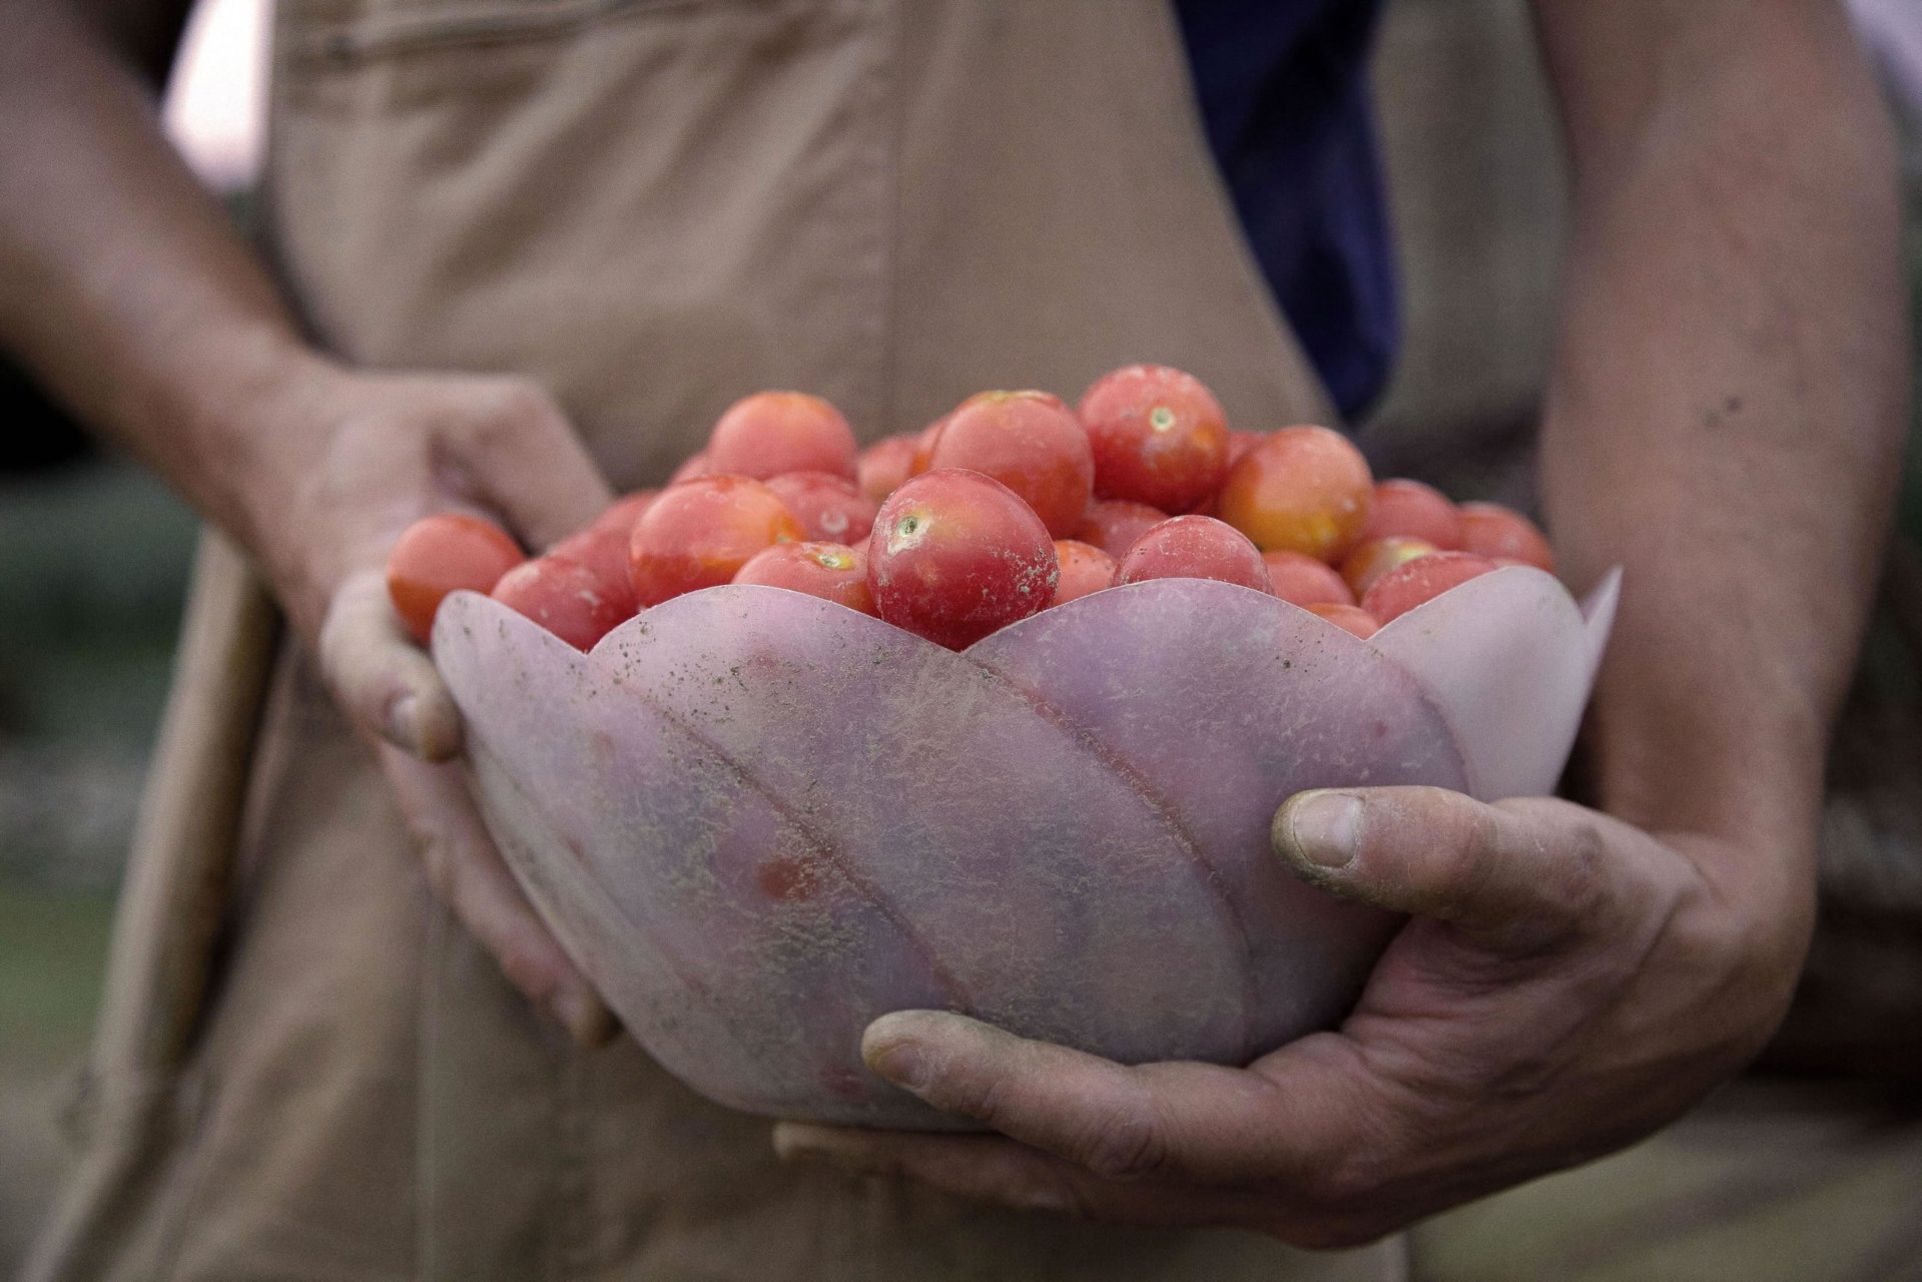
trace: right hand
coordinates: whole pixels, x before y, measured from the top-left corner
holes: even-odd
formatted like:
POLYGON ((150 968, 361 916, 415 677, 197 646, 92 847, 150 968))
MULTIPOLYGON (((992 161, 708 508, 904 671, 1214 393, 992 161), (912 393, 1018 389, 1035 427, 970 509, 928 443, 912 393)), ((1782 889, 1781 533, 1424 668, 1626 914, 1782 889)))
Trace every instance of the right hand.
POLYGON ((259 408, 262 446, 277 456, 251 491, 248 540, 297 632, 316 655, 328 688, 354 727, 377 743, 378 757, 432 885, 519 990, 555 1016, 583 1045, 607 1041, 617 1028, 605 1005, 534 912, 486 832, 455 759, 461 748, 461 717, 430 659, 403 630, 387 596, 383 564, 395 539, 413 520, 436 511, 465 510, 497 520, 529 548, 544 548, 584 525, 611 500, 609 488, 552 398, 524 380, 489 376, 360 372, 322 364, 278 385, 259 408))

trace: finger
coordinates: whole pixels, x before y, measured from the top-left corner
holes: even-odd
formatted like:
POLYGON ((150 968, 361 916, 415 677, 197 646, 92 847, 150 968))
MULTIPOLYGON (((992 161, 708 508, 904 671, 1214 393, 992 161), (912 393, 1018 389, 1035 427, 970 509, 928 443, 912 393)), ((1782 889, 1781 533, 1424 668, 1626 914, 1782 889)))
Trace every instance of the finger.
POLYGON ((1589 928, 1608 900, 1611 871, 1605 833, 1614 834, 1615 821, 1568 803, 1539 798, 1490 806, 1453 791, 1422 786, 1347 790, 1315 790, 1295 795, 1277 811, 1272 830, 1273 849, 1298 875, 1333 892, 1383 908, 1441 919, 1493 949, 1531 951, 1589 928))
POLYGON ((482 498, 495 508, 529 547, 545 549, 580 530, 611 503, 614 494, 558 404, 536 385, 508 379, 501 386, 487 437, 489 452, 474 480, 482 498))
POLYGON ((532 1001, 545 1008, 583 1045, 596 1046, 610 1039, 618 1028, 610 1012, 534 911, 493 844, 476 811, 464 777, 455 766, 428 764, 384 744, 379 748, 380 760, 432 885, 462 923, 498 962, 509 981, 532 1001))
POLYGON ((426 761, 446 761, 458 753, 462 739, 459 711, 430 659, 405 632, 389 598, 384 578, 376 571, 365 571, 349 576, 331 600, 317 640, 321 673, 339 705, 357 726, 426 761))
POLYGON ((1289 1068, 1289 1090, 1280 1090, 1271 1076, 1199 1063, 1161 1063, 1129 1068, 1079 1051, 1023 1038, 961 1015, 912 1010, 884 1016, 870 1024, 863 1039, 863 1057, 874 1072, 943 1111, 967 1117, 1109 1180, 1124 1181, 1158 1177, 1226 1183, 1312 1169, 1352 1136, 1350 1097, 1360 1078, 1345 1080, 1309 1051, 1289 1068))

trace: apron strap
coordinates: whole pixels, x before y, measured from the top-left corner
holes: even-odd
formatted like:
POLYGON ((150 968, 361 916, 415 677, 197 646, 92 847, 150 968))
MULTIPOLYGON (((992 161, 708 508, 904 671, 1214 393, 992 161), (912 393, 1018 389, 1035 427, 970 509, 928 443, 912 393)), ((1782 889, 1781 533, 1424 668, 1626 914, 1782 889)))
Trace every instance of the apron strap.
POLYGON ((98 1081, 126 1074, 165 1075, 183 1061, 202 1007, 234 862, 252 752, 279 632, 278 611, 239 550, 210 528, 200 538, 173 675, 118 908, 92 1067, 98 1081))

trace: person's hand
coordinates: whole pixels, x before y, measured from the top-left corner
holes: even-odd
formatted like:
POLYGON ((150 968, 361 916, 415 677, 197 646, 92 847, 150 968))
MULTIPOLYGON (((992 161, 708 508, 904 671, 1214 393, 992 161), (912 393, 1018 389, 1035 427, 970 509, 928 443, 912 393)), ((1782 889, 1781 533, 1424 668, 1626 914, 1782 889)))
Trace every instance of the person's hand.
POLYGON ((1807 942, 1813 887, 1775 870, 1796 865, 1700 836, 1651 834, 1570 803, 1541 798, 1486 805, 1444 789, 1390 788, 1301 793, 1275 816, 1274 849, 1300 876, 1341 896, 1413 914, 1378 963, 1357 1008, 1337 1031, 1310 1035, 1239 1069, 1193 1063, 1121 1064, 1018 1037, 958 1015, 920 1011, 889 1014, 869 1025, 862 1050, 871 1068, 937 1108, 982 1122, 1001 1136, 925 1135, 781 1124, 774 1139, 781 1154, 913 1177, 952 1192, 1011 1205, 1142 1223, 1238 1225, 1311 1247, 1355 1246, 1472 1198, 1616 1149, 1673 1119, 1754 1054, 1782 1015, 1807 942))
POLYGON ((405 633, 389 602, 382 568, 393 541, 411 521, 438 510, 467 510, 496 519, 531 549, 547 546, 588 522, 610 499, 609 489, 552 399, 523 381, 497 377, 363 373, 326 366, 287 380, 256 406, 260 436, 272 459, 238 481, 252 486, 249 541, 295 628, 317 656, 324 680, 355 728, 379 743, 378 756, 433 886, 522 992, 554 1015, 583 1044, 604 1041, 615 1031, 612 1016, 527 903, 481 823, 455 759, 461 748, 461 719, 429 656, 405 633))

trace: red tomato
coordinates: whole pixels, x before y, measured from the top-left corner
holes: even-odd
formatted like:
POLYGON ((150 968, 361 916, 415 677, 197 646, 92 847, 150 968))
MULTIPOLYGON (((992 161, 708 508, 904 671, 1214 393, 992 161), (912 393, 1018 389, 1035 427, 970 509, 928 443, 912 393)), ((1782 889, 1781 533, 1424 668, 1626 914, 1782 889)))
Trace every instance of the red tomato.
POLYGON ((1056 540, 1054 545, 1059 571, 1059 577, 1051 605, 1059 605, 1114 585, 1117 562, 1103 550, 1075 540, 1056 540))
POLYGON ((880 509, 868 546, 870 585, 882 619, 947 647, 960 650, 1003 626, 1036 613, 1052 600, 1059 573, 1052 542, 1038 515, 1012 491, 992 478, 960 469, 937 469, 905 482, 880 509))
POLYGON ((915 436, 915 446, 910 462, 909 477, 917 476, 929 470, 931 466, 931 454, 935 443, 948 420, 949 415, 944 415, 935 420, 915 436))
POLYGON ((621 601, 607 597, 601 580, 590 568, 574 562, 550 556, 527 561, 504 575, 492 590, 493 598, 529 618, 578 650, 586 651, 633 612, 621 601))
POLYGON ((1266 433, 1251 430, 1231 429, 1229 435, 1228 463, 1230 468, 1235 464, 1266 437, 1266 433))
POLYGON ((868 580, 866 552, 834 542, 781 543, 760 551, 750 558, 732 580, 736 584, 749 584, 783 588, 826 599, 867 615, 877 615, 868 580))
POLYGON ((828 473, 800 472, 770 478, 767 483, 800 523, 808 540, 852 544, 865 540, 871 529, 879 505, 860 493, 853 482, 828 473))
POLYGON ((592 530, 615 530, 624 539, 630 535, 634 524, 659 493, 658 489, 643 489, 620 497, 591 522, 588 528, 592 530))
POLYGON ((571 536, 548 550, 547 558, 574 562, 587 568, 595 575, 598 593, 618 604, 625 614, 632 614, 635 609, 630 576, 629 559, 631 528, 623 529, 615 522, 606 526, 596 525, 571 536))
POLYGON ((1343 560, 1340 573, 1358 597, 1365 594, 1371 586, 1389 571, 1404 563, 1439 551, 1434 545, 1422 539, 1407 537, 1389 537, 1362 542, 1343 560))
POLYGON ((904 433, 885 438, 861 452, 857 460, 857 484, 863 495, 878 504, 911 475, 917 442, 917 433, 904 433))
POLYGON ((1171 512, 1185 512, 1206 501, 1217 490, 1228 468, 1230 442, 1223 409, 1208 388, 1191 375, 1166 366, 1136 365, 1112 371, 1087 388, 1079 405, 1079 416, 1089 435, 1095 467, 1094 493, 1099 497, 1143 502, 1171 512))
POLYGON ((1314 614, 1364 640, 1374 635, 1380 628, 1379 622, 1365 610, 1354 606, 1334 603, 1319 603, 1306 607, 1314 614))
POLYGON ((1362 598, 1361 606, 1383 625, 1451 588, 1499 568, 1486 558, 1468 552, 1437 552, 1406 562, 1381 577, 1362 598))
POLYGON ((1200 515, 1172 517, 1144 533, 1120 560, 1115 581, 1122 585, 1160 578, 1181 577, 1212 579, 1272 593, 1272 582, 1259 550, 1244 535, 1217 519, 1200 515))
POLYGON ((793 472, 823 472, 854 479, 857 442, 844 416, 823 398, 798 392, 766 391, 739 400, 722 415, 712 431, 706 452, 712 471, 762 479, 793 472))
POLYGON ((455 589, 489 593, 503 575, 521 562, 524 556, 512 537, 494 523, 478 517, 456 513, 440 513, 417 520, 402 533, 390 553, 385 570, 391 602, 407 631, 424 646, 429 642, 433 619, 442 600, 455 589))
POLYGON ((1555 561, 1549 542, 1539 527, 1519 512, 1494 503, 1466 503, 1460 508, 1463 532, 1461 548, 1485 557, 1511 559, 1554 573, 1555 561))
POLYGON ((1391 478, 1380 482, 1374 487, 1369 515, 1360 537, 1362 543, 1393 537, 1406 537, 1425 541, 1438 550, 1456 550, 1462 547, 1462 518, 1456 506, 1440 491, 1421 482, 1402 478, 1391 478))
POLYGON ((666 484, 671 487, 692 479, 696 479, 714 474, 715 470, 711 467, 706 451, 701 451, 691 456, 680 464, 670 476, 666 484))
POLYGON ((1281 599, 1305 607, 1320 604, 1354 605, 1355 601, 1353 593, 1341 576, 1332 568, 1320 561, 1300 553, 1284 551, 1262 553, 1262 558, 1269 572, 1274 594, 1281 599))
POLYGON ((1032 507, 1055 537, 1066 537, 1077 529, 1092 495, 1094 465, 1088 435, 1072 412, 1056 396, 1040 391, 990 391, 970 397, 950 415, 929 452, 931 468, 962 468, 982 473, 1006 485, 1032 507))
POLYGON ((1074 536, 1076 540, 1098 547, 1112 557, 1120 558, 1143 532, 1170 518, 1169 514, 1151 506, 1124 500, 1096 500, 1090 504, 1074 536))
POLYGON ((1217 498, 1218 515, 1250 538, 1265 551, 1292 550, 1332 563, 1354 545, 1368 518, 1373 484, 1367 463, 1358 450, 1338 433, 1323 427, 1303 426, 1280 429, 1249 451, 1231 471, 1217 498))
POLYGON ((665 490, 636 523, 629 545, 630 581, 638 607, 652 606, 687 592, 728 583, 753 554, 778 542, 803 540, 803 529, 774 492, 758 480, 725 474, 685 482, 665 490))

